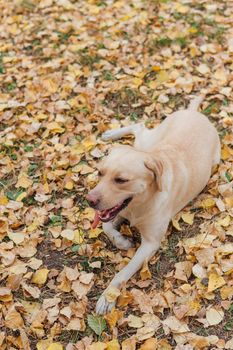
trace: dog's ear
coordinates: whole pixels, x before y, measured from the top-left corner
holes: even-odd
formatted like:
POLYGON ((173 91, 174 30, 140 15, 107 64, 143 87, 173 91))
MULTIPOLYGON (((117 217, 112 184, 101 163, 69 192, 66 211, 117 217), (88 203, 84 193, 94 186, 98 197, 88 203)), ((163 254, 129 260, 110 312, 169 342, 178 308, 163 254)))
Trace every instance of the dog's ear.
POLYGON ((153 172, 155 180, 157 184, 159 192, 160 191, 162 191, 162 182, 163 168, 163 164, 160 158, 151 157, 147 159, 144 162, 145 167, 152 172, 153 172))

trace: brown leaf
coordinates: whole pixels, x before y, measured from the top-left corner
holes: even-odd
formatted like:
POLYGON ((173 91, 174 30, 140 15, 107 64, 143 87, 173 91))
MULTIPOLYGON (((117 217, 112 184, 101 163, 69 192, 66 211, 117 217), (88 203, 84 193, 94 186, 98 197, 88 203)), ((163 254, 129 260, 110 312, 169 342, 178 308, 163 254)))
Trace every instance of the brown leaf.
POLYGON ((7 313, 5 319, 5 326, 8 328, 13 330, 20 329, 24 326, 24 322, 19 312, 18 312, 13 308, 11 308, 7 313))

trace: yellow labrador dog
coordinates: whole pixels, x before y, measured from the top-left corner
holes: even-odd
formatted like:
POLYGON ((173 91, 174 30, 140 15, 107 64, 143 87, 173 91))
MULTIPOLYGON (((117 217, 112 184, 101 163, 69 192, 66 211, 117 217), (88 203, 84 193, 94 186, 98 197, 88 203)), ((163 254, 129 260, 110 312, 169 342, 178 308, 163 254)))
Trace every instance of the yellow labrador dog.
MULTIPOLYGON (((99 222, 103 221, 103 230, 115 246, 121 249, 127 249, 131 247, 131 242, 122 236, 117 228, 123 218, 128 219, 131 225, 137 227, 141 234, 141 244, 131 261, 120 272, 115 275, 108 288, 112 286, 119 287, 129 280, 140 268, 145 260, 149 260, 159 248, 161 240, 165 234, 171 219, 196 196, 201 192, 206 185, 211 175, 211 168, 220 162, 220 141, 217 131, 205 116, 196 111, 202 100, 202 97, 196 97, 187 109, 178 111, 169 116, 155 129, 146 129, 142 124, 138 124, 103 133, 103 140, 115 140, 129 134, 133 134, 135 138, 134 146, 122 145, 113 148, 109 155, 100 163, 99 168, 100 181, 96 187, 90 191, 87 196, 90 206, 96 209, 96 213, 93 225, 95 228, 99 222)), ((107 301, 104 292, 97 303, 96 312, 102 314, 110 311, 114 304, 107 301)))

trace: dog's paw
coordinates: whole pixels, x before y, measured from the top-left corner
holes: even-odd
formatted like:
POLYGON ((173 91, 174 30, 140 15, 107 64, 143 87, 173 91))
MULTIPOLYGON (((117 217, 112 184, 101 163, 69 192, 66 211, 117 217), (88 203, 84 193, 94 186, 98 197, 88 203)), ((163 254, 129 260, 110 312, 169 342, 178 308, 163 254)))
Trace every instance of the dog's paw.
POLYGON ((114 139, 116 136, 116 131, 114 130, 108 130, 101 135, 102 140, 106 141, 114 139))
POLYGON ((117 303, 113 302, 109 303, 106 299, 104 295, 105 294, 102 294, 98 301, 96 305, 96 312, 98 315, 102 315, 107 313, 111 311, 111 310, 115 305, 117 303))
POLYGON ((128 249, 133 247, 133 246, 132 242, 127 239, 126 239, 122 237, 118 238, 114 240, 115 246, 119 249, 124 250, 128 250, 128 249))

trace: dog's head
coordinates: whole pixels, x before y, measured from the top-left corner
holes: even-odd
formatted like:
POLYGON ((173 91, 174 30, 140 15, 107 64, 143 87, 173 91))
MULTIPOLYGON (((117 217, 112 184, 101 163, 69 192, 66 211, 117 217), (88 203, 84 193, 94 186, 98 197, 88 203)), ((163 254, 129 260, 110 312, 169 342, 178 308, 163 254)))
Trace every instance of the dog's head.
POLYGON ((163 170, 163 166, 161 160, 151 157, 147 153, 138 151, 130 146, 121 145, 121 146, 114 147, 108 156, 102 160, 98 167, 99 173, 99 182, 95 188, 91 190, 87 196, 87 199, 91 207, 96 208, 98 219, 104 222, 106 222, 114 219, 118 213, 129 205, 129 203, 140 200, 140 196, 150 189, 155 187, 158 191, 162 191, 162 185, 161 178, 163 170))

